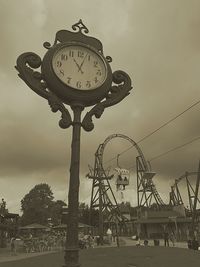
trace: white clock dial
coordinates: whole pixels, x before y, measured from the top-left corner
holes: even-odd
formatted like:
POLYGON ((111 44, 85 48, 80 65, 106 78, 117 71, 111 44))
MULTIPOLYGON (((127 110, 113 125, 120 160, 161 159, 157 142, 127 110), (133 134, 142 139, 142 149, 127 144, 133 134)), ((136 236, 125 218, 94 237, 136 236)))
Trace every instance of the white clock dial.
POLYGON ((106 64, 103 58, 92 50, 84 46, 78 45, 69 45, 71 46, 66 46, 57 51, 53 57, 52 62, 52 66, 55 73, 60 80, 67 85, 73 88, 81 90, 91 90, 95 89, 99 87, 103 84, 105 80, 107 75, 107 71, 106 64))

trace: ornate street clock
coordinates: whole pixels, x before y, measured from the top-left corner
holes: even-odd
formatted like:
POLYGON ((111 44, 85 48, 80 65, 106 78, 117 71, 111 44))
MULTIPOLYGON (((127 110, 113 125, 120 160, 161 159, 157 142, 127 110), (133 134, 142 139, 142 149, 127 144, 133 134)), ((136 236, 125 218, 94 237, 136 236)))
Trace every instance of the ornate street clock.
POLYGON ((80 21, 72 26, 73 32, 66 30, 61 30, 56 33, 55 41, 53 45, 47 42, 44 43, 44 47, 48 50, 42 60, 36 53, 24 53, 18 57, 16 69, 19 71, 19 76, 26 82, 28 86, 38 94, 48 100, 53 112, 60 110, 62 114, 62 118, 58 124, 63 128, 68 128, 72 123, 70 115, 64 104, 70 105, 71 107, 78 106, 86 107, 90 106, 94 106, 86 115, 82 122, 82 127, 87 131, 91 131, 94 127, 92 120, 92 115, 99 119, 105 108, 117 104, 128 95, 132 87, 130 78, 124 71, 115 71, 113 74, 110 65, 112 59, 108 56, 104 56, 102 43, 97 38, 85 35, 89 32, 85 25, 80 21), (41 67, 41 73, 33 70, 41 67))
POLYGON ((69 87, 80 90, 93 90, 98 88, 102 86, 105 81, 107 77, 107 64, 103 57, 96 51, 92 48, 88 46, 81 44, 68 44, 60 48, 54 55, 52 59, 52 63, 53 69, 57 77, 65 84, 69 87))
POLYGON ((79 263, 78 256, 79 252, 78 243, 78 212, 79 190, 80 145, 80 136, 81 128, 87 131, 91 131, 94 127, 92 117, 100 118, 105 108, 112 106, 118 103, 126 97, 132 88, 130 78, 124 71, 116 71, 112 73, 110 65, 111 57, 104 56, 102 43, 97 39, 93 37, 87 36, 88 30, 81 20, 72 26, 73 32, 66 30, 61 30, 56 33, 55 41, 53 45, 47 42, 44 43, 44 47, 48 50, 42 60, 37 54, 30 52, 24 53, 18 57, 16 69, 18 70, 20 78, 34 91, 39 95, 47 100, 53 112, 61 111, 61 118, 59 122, 59 126, 64 129, 72 126, 73 130, 72 135, 70 175, 68 198, 68 216, 65 255, 65 267, 78 267, 79 263), (85 115, 83 119, 81 117, 83 109, 90 106, 94 106, 85 115), (70 106, 73 112, 73 120, 66 106, 66 104, 70 106))
POLYGON ((45 80, 50 91, 55 93, 64 103, 71 105, 78 102, 84 106, 90 106, 95 104, 105 98, 111 87, 113 78, 110 65, 111 59, 110 57, 104 57, 102 44, 98 39, 84 35, 83 32, 87 33, 88 31, 86 27, 80 22, 72 27, 80 30, 77 32, 71 32, 64 30, 57 32, 55 41, 52 47, 48 42, 43 45, 49 50, 43 58, 42 67, 42 71, 45 80))
MULTIPOLYGON (((43 60, 42 67, 42 72, 50 90, 63 100, 63 102, 70 105, 77 101, 84 106, 89 106, 93 105, 104 98, 111 86, 112 80, 112 73, 109 62, 97 48, 90 45, 91 37, 87 37, 88 44, 79 41, 71 41, 60 43, 52 47, 46 54, 43 60)), ((68 32, 64 32, 64 36, 69 34, 68 32)))

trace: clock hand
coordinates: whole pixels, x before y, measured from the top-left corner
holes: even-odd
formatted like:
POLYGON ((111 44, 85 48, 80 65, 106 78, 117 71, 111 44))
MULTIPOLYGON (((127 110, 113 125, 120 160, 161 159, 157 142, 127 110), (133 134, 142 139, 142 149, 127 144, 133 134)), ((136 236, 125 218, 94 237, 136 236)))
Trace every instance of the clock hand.
MULTIPOLYGON (((81 64, 80 65, 79 71, 80 70, 81 72, 81 69, 88 54, 89 53, 87 53, 84 58, 81 64)), ((83 73, 83 72, 82 71, 82 73, 83 73)))
POLYGON ((83 75, 83 72, 81 68, 81 67, 73 57, 73 60, 78 68, 78 73, 80 70, 83 75))

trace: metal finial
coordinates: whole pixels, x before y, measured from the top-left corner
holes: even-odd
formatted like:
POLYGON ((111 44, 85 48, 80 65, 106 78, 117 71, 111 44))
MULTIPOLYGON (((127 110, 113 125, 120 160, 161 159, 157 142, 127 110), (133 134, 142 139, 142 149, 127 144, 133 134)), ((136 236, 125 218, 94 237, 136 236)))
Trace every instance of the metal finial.
POLYGON ((78 23, 74 23, 76 24, 72 25, 72 29, 75 31, 79 31, 79 32, 87 34, 88 32, 89 34, 89 32, 88 28, 84 25, 81 19, 80 19, 78 23))

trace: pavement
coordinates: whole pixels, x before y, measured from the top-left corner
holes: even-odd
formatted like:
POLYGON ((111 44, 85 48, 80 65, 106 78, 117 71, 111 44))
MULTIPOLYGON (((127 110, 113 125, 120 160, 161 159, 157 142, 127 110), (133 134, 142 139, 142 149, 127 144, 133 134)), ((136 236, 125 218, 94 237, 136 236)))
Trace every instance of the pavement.
MULTIPOLYGON (((123 246, 136 246, 137 242, 137 241, 132 239, 129 237, 120 237, 120 238, 124 244, 123 246)), ((188 248, 188 246, 186 241, 182 241, 184 242, 175 242, 175 246, 173 247, 181 248, 189 249, 188 248)), ((148 246, 154 246, 154 241, 152 240, 148 240, 148 246)), ((159 240, 160 246, 164 246, 164 240, 162 239, 159 240)), ((169 246, 172 247, 174 246, 173 245, 169 240, 169 246)), ((140 244, 142 245, 144 244, 144 240, 141 240, 140 244)))
MULTIPOLYGON (((23 259, 26 259, 39 256, 55 253, 60 251, 56 250, 58 251, 53 250, 55 251, 36 252, 30 253, 18 252, 16 255, 12 254, 11 253, 9 247, 7 248, 0 248, 0 263, 4 262, 15 261, 23 259)), ((132 239, 129 237, 120 237, 119 242, 119 247, 134 246, 136 246, 137 241, 132 239)), ((187 243, 185 242, 176 242, 175 245, 176 248, 187 248, 187 243)), ((117 243, 115 242, 111 242, 113 243, 109 245, 109 244, 102 246, 95 246, 95 248, 98 248, 117 247, 117 243)), ((153 247, 155 245, 154 244, 153 240, 149 240, 148 245, 149 247, 153 247)), ((164 247, 164 241, 162 240, 160 240, 160 246, 164 247)), ((143 246, 143 240, 141 240, 141 246, 143 246)), ((173 247, 171 243, 169 247, 173 247)))
MULTIPOLYGON (((200 252, 188 249, 184 249, 175 247, 153 246, 131 246, 127 244, 126 246, 122 246, 119 248, 110 246, 109 248, 104 246, 98 249, 94 249, 92 248, 80 250, 79 256, 81 265, 80 267, 170 267, 199 267, 200 259, 200 252)), ((3 262, 0 263, 0 267, 55 267, 55 266, 59 267, 63 266, 64 262, 64 252, 56 252, 48 254, 37 256, 29 258, 24 258, 19 260, 3 262)))
POLYGON ((15 253, 17 254, 11 253, 11 252, 9 248, 0 248, 0 263, 4 262, 15 261, 27 258, 37 257, 38 256, 45 255, 53 253, 58 252, 58 249, 57 251, 53 251, 37 252, 30 253, 20 252, 15 253))

